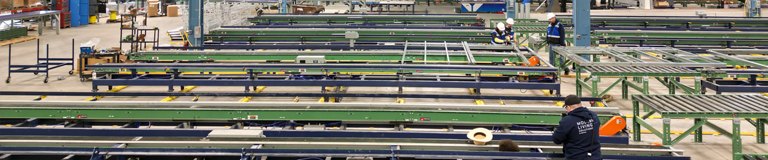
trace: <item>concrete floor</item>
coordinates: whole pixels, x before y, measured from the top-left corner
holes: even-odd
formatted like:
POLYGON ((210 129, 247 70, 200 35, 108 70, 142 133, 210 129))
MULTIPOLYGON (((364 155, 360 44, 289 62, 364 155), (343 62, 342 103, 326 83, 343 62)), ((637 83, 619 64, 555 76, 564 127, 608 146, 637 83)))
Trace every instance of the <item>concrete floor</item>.
MULTIPOLYGON (((80 27, 63 29, 60 35, 55 35, 55 32, 49 30, 40 38, 42 44, 50 44, 52 57, 65 57, 70 56, 71 38, 75 39, 76 46, 93 38, 99 38, 101 42, 97 47, 101 48, 114 47, 118 46, 118 24, 106 24, 102 23, 80 27)), ((50 82, 46 84, 42 83, 43 76, 28 74, 14 74, 11 84, 0 83, 0 90, 9 91, 91 91, 89 82, 80 82, 76 76, 70 76, 66 73, 70 70, 63 68, 51 72, 50 82)), ((692 135, 673 147, 685 150, 685 154, 691 156, 695 159, 731 159, 730 139, 722 136, 704 135, 705 143, 693 143, 692 135)), ((644 10, 593 10, 592 15, 652 15, 663 16, 667 15, 684 16, 694 16, 696 11, 704 11, 710 15, 725 16, 740 16, 744 13, 742 9, 715 9, 693 8, 691 9, 657 10, 650 11, 644 10)), ((13 45, 13 64, 29 64, 35 59, 35 41, 30 41, 13 45)), ((161 31, 161 45, 168 44, 170 38, 165 35, 165 31, 183 26, 182 17, 158 17, 149 19, 149 25, 158 27, 161 31)), ((757 144, 754 136, 743 136, 744 152, 749 153, 768 153, 768 144, 757 144)), ((449 94, 467 94, 467 89, 439 89, 407 88, 405 93, 416 93, 439 92, 449 94)), ((544 92, 538 91, 508 90, 490 90, 483 90, 484 94, 529 95, 544 96, 544 92)), ((319 88, 269 87, 263 92, 288 92, 293 91, 314 92, 319 91, 319 88)), ((0 50, 0 77, 5 78, 7 73, 8 53, 7 46, 3 46, 0 50)), ((375 88, 353 87, 348 92, 355 93, 369 92, 373 90, 384 93, 396 93, 396 88, 375 88)), ((460 103, 473 104, 468 100, 433 100, 416 99, 407 101, 407 103, 460 103)), ((618 100, 607 104, 612 107, 620 107, 623 114, 631 114, 631 103, 627 100, 618 100)), ((575 93, 574 78, 563 78, 562 83, 563 95, 575 93)), ((120 97, 108 97, 102 100, 112 101, 119 100, 138 100, 159 101, 163 97, 120 97)), ((394 102, 394 99, 372 98, 346 98, 346 102, 394 102)), ((194 91, 242 91, 242 87, 200 87, 194 91)), ((430 13, 452 13, 454 6, 439 5, 429 7, 430 13)), ((123 91, 150 91, 161 92, 166 91, 166 87, 129 87, 123 91)), ((673 130, 683 130, 692 124, 692 120, 677 120, 672 122, 673 130)), ((651 82, 652 89, 650 93, 661 94, 666 94, 668 90, 656 82, 651 82)), ((660 142, 660 139, 649 134, 645 134, 642 142, 632 142, 645 145, 655 142, 660 142)), ((209 98, 203 97, 200 101, 236 101, 241 97, 229 97, 209 98)), ((48 97, 47 101, 63 100, 72 101, 80 101, 88 97, 48 97)), ((33 100, 33 96, 0 96, 1 100, 33 100)), ((727 130, 730 126, 730 120, 711 120, 727 130)), ((253 101, 267 100, 272 101, 289 101, 293 98, 258 98, 253 101)), ((484 18, 503 18, 503 14, 479 14, 484 18)), ((742 123, 743 132, 754 132, 754 128, 746 123, 742 123)), ((617 97, 621 94, 619 89, 615 89, 608 93, 617 97)), ((651 120, 652 125, 661 127, 661 120, 651 120)), ((544 13, 531 14, 533 18, 544 18, 544 13)), ((318 100, 315 98, 305 98, 300 101, 310 102, 318 100)), ((611 82, 607 79, 602 82, 600 86, 607 86, 611 82)), ((191 97, 182 97, 176 101, 189 101, 191 97)), ((425 10, 427 6, 418 6, 417 10, 425 10)), ((556 106, 548 104, 527 104, 530 105, 556 106)), ((547 57, 545 52, 541 52, 540 57, 547 57)), ((102 91, 107 89, 102 87, 102 91)))

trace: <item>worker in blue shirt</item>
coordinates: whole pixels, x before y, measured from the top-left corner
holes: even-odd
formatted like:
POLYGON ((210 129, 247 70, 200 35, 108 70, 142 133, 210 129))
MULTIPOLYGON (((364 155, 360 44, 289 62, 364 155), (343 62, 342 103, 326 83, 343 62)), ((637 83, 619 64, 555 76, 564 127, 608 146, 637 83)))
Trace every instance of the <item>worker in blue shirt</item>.
POLYGON ((565 46, 565 32, 564 27, 556 18, 555 14, 553 13, 548 13, 547 18, 549 22, 549 24, 547 28, 546 42, 548 43, 549 47, 549 62, 554 65, 559 63, 555 63, 555 58, 554 58, 556 53, 553 51, 553 47, 560 46, 565 46))
POLYGON ((513 18, 507 18, 505 28, 506 39, 507 43, 511 44, 515 44, 516 46, 520 45, 517 43, 515 32, 514 34, 513 26, 515 22, 513 18))
POLYGON ((500 23, 497 23, 496 27, 492 33, 491 32, 492 38, 491 43, 495 45, 501 45, 508 44, 508 42, 506 39, 507 36, 505 30, 505 26, 502 22, 498 22, 500 23))
POLYGON ((596 114, 585 107, 582 106, 580 98, 575 95, 568 95, 565 100, 565 105, 563 106, 566 110, 566 114, 560 121, 553 134, 553 142, 556 144, 562 144, 565 158, 569 160, 597 160, 601 159, 601 146, 599 140, 599 130, 600 122, 596 114))

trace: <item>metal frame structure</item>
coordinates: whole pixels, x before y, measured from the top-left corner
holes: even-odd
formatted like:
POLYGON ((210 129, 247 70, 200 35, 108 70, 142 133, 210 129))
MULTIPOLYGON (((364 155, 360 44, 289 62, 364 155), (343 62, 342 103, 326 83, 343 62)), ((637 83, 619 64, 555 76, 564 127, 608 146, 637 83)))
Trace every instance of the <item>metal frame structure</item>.
MULTIPOLYGON (((591 17, 591 20, 596 22, 591 25, 592 29, 599 30, 606 30, 610 29, 617 30, 636 30, 640 29, 645 30, 652 30, 656 29, 669 30, 702 30, 741 31, 768 31, 768 18, 750 17, 711 17, 707 16, 703 17, 685 16, 619 16, 597 15, 591 17)), ((570 25, 572 18, 569 14, 559 16, 564 24, 570 25)))
POLYGON ((768 73, 768 59, 761 56, 768 55, 768 50, 748 49, 714 49, 707 52, 710 54, 705 54, 702 56, 726 63, 729 67, 720 68, 715 70, 709 71, 710 76, 705 80, 701 81, 703 87, 714 91, 718 94, 725 92, 744 92, 761 93, 768 92, 768 87, 761 85, 767 82, 758 79, 763 77, 762 75, 768 73))
POLYGON ((560 70, 567 70, 571 63, 575 69, 576 81, 576 93, 580 96, 583 88, 587 88, 591 94, 591 96, 598 97, 605 95, 608 91, 617 85, 621 83, 622 93, 622 98, 627 99, 629 95, 629 88, 635 89, 643 94, 649 94, 649 89, 648 84, 651 76, 663 84, 669 89, 669 94, 675 94, 678 88, 688 94, 700 94, 701 90, 701 86, 698 82, 705 75, 694 69, 701 68, 708 68, 725 67, 724 63, 700 57, 695 54, 672 48, 646 48, 642 47, 634 48, 601 48, 579 47, 557 47, 552 49, 557 53, 555 66, 560 70), (598 84, 604 76, 617 77, 619 78, 605 89, 601 91, 598 84), (696 82, 693 87, 688 86, 678 81, 682 77, 690 77, 694 78, 696 82), (580 76, 585 72, 591 73, 588 77, 584 79, 580 76), (602 62, 603 57, 613 60, 613 62, 602 62), (587 56, 591 59, 586 59, 581 56, 587 56), (631 80, 627 77, 633 77, 631 80))
POLYGON ((265 29, 241 28, 221 28, 210 31, 205 38, 208 41, 221 43, 226 42, 238 42, 242 43, 267 42, 283 41, 304 42, 342 42, 346 41, 377 42, 434 41, 460 42, 465 41, 471 43, 489 43, 489 39, 491 31, 487 30, 453 30, 431 29, 345 29, 341 28, 337 29, 325 29, 321 30, 315 29, 277 29, 273 28, 265 29))
POLYGON ((323 14, 319 15, 262 15, 248 19, 248 21, 254 24, 254 26, 270 25, 301 25, 312 24, 316 25, 323 24, 327 25, 332 24, 360 25, 387 24, 394 24, 413 25, 417 24, 426 25, 465 26, 484 26, 483 19, 478 18, 477 15, 471 14, 437 14, 415 15, 392 14, 382 15, 370 15, 366 14, 354 15, 347 14, 347 15, 330 14, 328 15, 323 14))
MULTIPOLYGON (((52 156, 104 158, 108 156, 152 158, 156 156, 221 158, 238 157, 250 159, 258 155, 262 158, 297 157, 324 157, 339 158, 352 157, 437 159, 446 158, 515 158, 533 159, 562 157, 561 147, 550 144, 550 135, 531 133, 528 128, 515 129, 516 125, 558 125, 561 109, 554 107, 528 107, 443 105, 421 104, 277 103, 272 102, 256 103, 197 102, 193 103, 115 102, 44 102, 2 101, 0 109, 15 110, 14 112, 0 112, 4 118, 22 118, 15 128, 1 128, 0 153, 7 157, 52 156), (496 128, 495 139, 515 139, 526 152, 496 152, 497 146, 495 141, 488 145, 467 145, 465 130, 472 129, 466 125, 475 127, 479 126, 496 128), (160 126, 168 124, 182 123, 176 127, 189 128, 194 127, 193 121, 201 126, 208 124, 212 125, 231 124, 231 129, 204 129, 184 130, 142 129, 146 121, 160 126), (48 119, 66 120, 64 129, 26 128, 48 123, 48 119), (373 130, 361 131, 354 128, 370 128, 371 124, 387 124, 396 126, 387 130, 373 130), (123 129, 100 129, 91 127, 123 123, 123 129), (430 125, 448 125, 448 129, 432 128, 423 128, 430 125), (397 116, 384 114, 402 111, 409 113, 397 116), (493 114, 506 115, 501 119, 486 116, 493 114), (156 113, 163 110, 175 110, 173 114, 156 113), (259 121, 280 121, 285 123, 259 123, 259 121), (148 109, 154 111, 150 114, 138 113, 148 109), (46 115, 42 112, 60 112, 55 115, 46 115), (295 114, 274 113, 283 110, 295 114), (346 112, 337 116, 332 112, 346 112), (313 112, 324 112, 313 116, 313 112), (225 122, 217 124, 211 122, 225 122)), ((604 158, 629 159, 660 159, 685 160, 690 158, 681 156, 682 151, 667 147, 659 147, 628 145, 628 136, 602 136, 604 158)), ((593 108, 603 117, 619 113, 616 108, 593 108)))
POLYGON ((72 67, 68 73, 71 75, 74 73, 75 58, 74 47, 74 39, 72 39, 72 48, 71 52, 72 57, 68 58, 51 58, 49 51, 49 45, 46 43, 45 58, 40 58, 40 41, 38 38, 37 43, 37 50, 35 64, 31 65, 12 65, 12 44, 8 44, 8 76, 5 82, 10 84, 11 80, 11 73, 32 73, 36 75, 39 73, 45 73, 44 83, 48 83, 49 71, 54 69, 63 67, 69 65, 72 67))
POLYGON ((60 18, 60 11, 52 10, 44 10, 42 11, 37 11, 27 12, 15 14, 0 16, 0 22, 18 20, 33 19, 37 19, 38 21, 38 35, 42 35, 43 33, 44 28, 43 26, 45 21, 44 18, 46 17, 50 17, 51 23, 56 31, 57 36, 60 32, 61 27, 59 26, 60 18))
POLYGON ((358 86, 381 87, 397 87, 402 90, 402 87, 437 87, 460 88, 475 88, 479 94, 480 88, 533 89, 544 89, 559 93, 559 84, 554 77, 547 79, 532 78, 539 76, 554 75, 557 69, 546 67, 525 67, 450 65, 407 65, 399 64, 395 65, 351 64, 217 64, 213 63, 205 64, 107 64, 87 66, 98 73, 118 73, 122 70, 128 71, 128 75, 107 75, 107 77, 94 79, 92 83, 94 91, 98 90, 98 86, 134 85, 139 86, 168 86, 171 92, 174 86, 198 86, 244 86, 248 92, 248 88, 259 86, 319 86, 323 88, 327 86, 358 86), (232 75, 221 75, 212 73, 230 71, 243 72, 246 74, 232 75), (191 72, 202 73, 195 75, 184 75, 183 72, 191 72), (159 75, 147 74, 154 71, 164 73, 159 75), (521 79, 517 77, 532 77, 521 79))
MULTIPOLYGON (((335 48, 333 44, 306 44, 302 45, 293 43, 272 43, 252 44, 250 45, 265 46, 272 45, 272 48, 266 47, 261 49, 282 49, 280 50, 248 51, 171 51, 163 50, 138 52, 126 54, 130 60, 145 62, 258 62, 263 63, 267 62, 298 63, 301 56, 320 56, 327 63, 369 63, 412 64, 447 64, 510 65, 520 66, 529 65, 528 59, 532 57, 539 58, 527 48, 517 48, 513 46, 478 45, 465 43, 429 42, 404 42, 402 43, 380 44, 371 45, 359 43, 350 45, 339 43, 343 48, 335 48), (281 51, 285 49, 320 49, 309 51, 281 51), (318 46, 313 48, 304 48, 311 45, 318 46)), ((552 65, 543 62, 541 66, 547 67, 552 65)))
POLYGON ((707 126, 731 139, 733 156, 733 160, 750 159, 758 156, 763 156, 766 154, 748 154, 742 152, 741 129, 741 119, 744 119, 757 128, 757 142, 761 144, 765 144, 765 125, 768 121, 768 106, 764 105, 768 102, 768 98, 760 95, 635 95, 633 98, 633 119, 634 141, 640 141, 642 134, 639 132, 642 127, 649 129, 652 133, 662 139, 662 143, 667 146, 674 145, 692 133, 694 134, 694 142, 703 142, 702 131, 703 126, 707 126), (671 119, 682 119, 685 118, 693 118, 695 122, 693 126, 682 133, 679 137, 672 139, 670 131, 670 127, 671 119), (706 120, 711 118, 733 118, 733 127, 731 132, 717 126, 706 120), (662 131, 660 131, 643 120, 656 113, 660 114, 663 121, 662 131), (650 112, 644 114, 640 114, 640 105, 650 108, 650 112))

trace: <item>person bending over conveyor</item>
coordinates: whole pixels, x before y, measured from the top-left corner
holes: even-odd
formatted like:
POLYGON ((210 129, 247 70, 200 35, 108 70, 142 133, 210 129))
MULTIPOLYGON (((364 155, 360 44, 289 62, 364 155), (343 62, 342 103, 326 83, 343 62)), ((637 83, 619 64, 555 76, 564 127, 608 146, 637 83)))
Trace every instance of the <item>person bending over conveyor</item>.
POLYGON ((509 44, 509 42, 507 39, 508 36, 506 34, 506 25, 502 22, 498 22, 500 23, 497 23, 496 27, 492 33, 491 32, 492 37, 491 44, 498 45, 502 45, 509 44))
POLYGON ((510 18, 509 17, 506 21, 505 31, 506 37, 506 41, 511 44, 515 44, 515 46, 519 46, 518 42, 517 41, 516 36, 513 29, 513 26, 515 22, 514 19, 510 18))

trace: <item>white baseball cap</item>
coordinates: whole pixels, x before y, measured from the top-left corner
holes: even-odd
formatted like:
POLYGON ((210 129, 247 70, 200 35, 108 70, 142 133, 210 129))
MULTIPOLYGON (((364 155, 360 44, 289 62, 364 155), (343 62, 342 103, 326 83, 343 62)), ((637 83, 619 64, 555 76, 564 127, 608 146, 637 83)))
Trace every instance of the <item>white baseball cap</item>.
POLYGON ((506 23, 510 25, 514 25, 515 22, 513 18, 507 18, 506 23))
POLYGON ((505 27, 504 23, 500 22, 498 24, 497 22, 496 28, 499 30, 505 30, 506 26, 505 27))
POLYGON ((547 16, 547 20, 551 19, 556 17, 557 16, 553 13, 548 13, 547 16))

